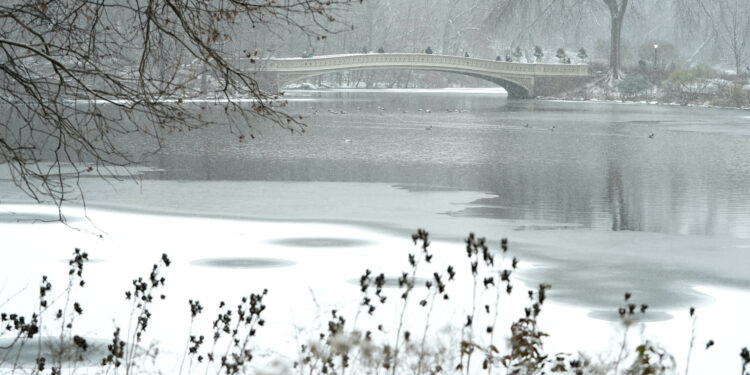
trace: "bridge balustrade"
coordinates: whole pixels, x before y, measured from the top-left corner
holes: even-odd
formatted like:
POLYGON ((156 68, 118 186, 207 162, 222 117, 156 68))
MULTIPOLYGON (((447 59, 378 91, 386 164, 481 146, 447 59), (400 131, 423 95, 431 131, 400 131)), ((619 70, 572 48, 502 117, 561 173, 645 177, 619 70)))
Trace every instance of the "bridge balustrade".
POLYGON ((588 67, 584 65, 536 64, 482 60, 478 59, 435 55, 417 55, 407 54, 396 56, 389 56, 355 55, 349 56, 319 57, 304 59, 271 59, 264 70, 269 71, 290 71, 302 69, 317 68, 328 68, 365 67, 380 64, 420 64, 426 67, 438 65, 448 68, 477 68, 497 72, 526 72, 540 74, 559 74, 588 75, 588 67))

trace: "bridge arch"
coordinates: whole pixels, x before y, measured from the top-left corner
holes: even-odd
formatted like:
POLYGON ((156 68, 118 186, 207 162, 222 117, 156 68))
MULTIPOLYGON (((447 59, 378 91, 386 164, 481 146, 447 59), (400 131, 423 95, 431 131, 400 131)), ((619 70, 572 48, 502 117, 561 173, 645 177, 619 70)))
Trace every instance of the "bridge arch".
POLYGON ((539 91, 538 82, 550 82, 589 77, 587 65, 533 64, 496 61, 454 56, 423 54, 393 53, 364 54, 318 56, 311 58, 299 58, 267 59, 258 64, 248 59, 247 68, 265 75, 274 75, 277 88, 287 83, 324 74, 362 70, 420 70, 445 72, 466 75, 490 81, 506 89, 511 97, 527 98, 532 97, 545 90, 539 91))
POLYGON ((356 71, 381 70, 411 70, 430 71, 448 73, 463 75, 481 79, 491 82, 503 88, 508 92, 508 96, 514 98, 528 98, 532 96, 533 86, 528 88, 529 82, 519 82, 510 78, 503 78, 489 75, 445 69, 422 67, 395 66, 391 67, 354 67, 346 69, 338 69, 334 71, 323 70, 308 72, 303 74, 297 73, 279 74, 278 81, 279 90, 289 84, 294 82, 316 77, 321 75, 332 74, 341 72, 356 71))

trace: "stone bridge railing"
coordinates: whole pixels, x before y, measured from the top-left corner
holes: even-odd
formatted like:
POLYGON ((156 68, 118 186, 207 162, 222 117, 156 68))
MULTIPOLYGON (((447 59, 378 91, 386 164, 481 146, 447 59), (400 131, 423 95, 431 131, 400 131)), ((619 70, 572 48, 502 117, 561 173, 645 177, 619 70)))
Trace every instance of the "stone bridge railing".
POLYGON ((383 54, 372 53, 370 54, 321 56, 308 58, 269 59, 260 65, 260 70, 278 72, 302 72, 320 70, 342 70, 366 67, 391 67, 395 66, 451 69, 462 70, 471 70, 492 73, 502 73, 541 76, 589 76, 588 65, 554 64, 537 64, 497 61, 444 55, 395 53, 383 54))

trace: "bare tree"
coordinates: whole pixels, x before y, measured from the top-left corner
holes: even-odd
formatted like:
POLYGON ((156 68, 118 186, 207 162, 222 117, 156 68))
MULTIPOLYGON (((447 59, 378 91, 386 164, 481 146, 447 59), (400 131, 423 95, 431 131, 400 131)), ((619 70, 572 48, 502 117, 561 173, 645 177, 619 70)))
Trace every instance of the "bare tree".
POLYGON ((704 12, 704 8, 699 0, 674 0, 672 5, 675 21, 675 25, 676 43, 689 49, 692 43, 696 41, 700 42, 692 51, 687 54, 687 62, 692 63, 707 47, 717 40, 717 31, 714 22, 713 16, 704 12))
MULTIPOLYGON (((525 14, 524 12, 533 11, 533 17, 523 24, 517 38, 526 33, 530 33, 531 28, 541 25, 546 28, 558 20, 566 20, 567 22, 560 25, 560 29, 564 30, 567 23, 580 24, 583 13, 594 19, 598 17, 597 9, 601 3, 584 0, 569 1, 545 0, 524 1, 516 0, 499 0, 496 14, 502 15, 525 14)), ((630 0, 601 0, 607 8, 610 22, 609 29, 610 36, 609 55, 609 70, 607 79, 610 86, 624 77, 621 71, 622 55, 622 29, 625 16, 630 0)))
POLYGON ((692 14, 697 12, 707 20, 708 38, 700 45, 701 50, 708 40, 714 40, 728 51, 738 77, 742 75, 744 63, 748 53, 748 42, 750 42, 750 3, 743 0, 718 0, 714 1, 694 0, 677 0, 682 11, 681 15, 686 14, 681 23, 696 25, 700 17, 692 14))
POLYGON ((471 28, 478 31, 478 27, 476 23, 469 22, 465 21, 475 15, 480 4, 479 0, 473 0, 473 2, 466 4, 459 4, 459 2, 449 2, 445 8, 444 19, 442 22, 442 43, 441 54, 457 54, 461 48, 459 39, 471 28))
POLYGON ((747 53, 747 45, 750 40, 750 3, 746 0, 717 0, 719 16, 719 26, 720 34, 729 49, 735 68, 736 74, 740 76, 743 70, 743 66, 747 53))
POLYGON ((261 78, 240 61, 255 62, 258 51, 241 51, 242 42, 232 37, 253 30, 271 33, 280 26, 292 27, 319 38, 345 28, 335 18, 342 6, 357 0, 221 0, 199 1, 177 0, 8 0, 0 5, 0 166, 8 169, 16 185, 37 201, 49 199, 59 205, 79 189, 80 176, 89 173, 104 176, 115 166, 133 166, 161 148, 166 134, 205 127, 217 123, 226 124, 239 141, 254 137, 254 126, 265 120, 294 132, 305 131, 299 118, 283 112, 283 104, 273 92, 264 90, 261 78), (223 118, 211 120, 201 112, 199 99, 206 97, 207 91, 222 103, 223 118), (145 153, 135 151, 124 141, 136 135, 150 147, 145 153), (237 59, 240 51, 244 60, 237 59))

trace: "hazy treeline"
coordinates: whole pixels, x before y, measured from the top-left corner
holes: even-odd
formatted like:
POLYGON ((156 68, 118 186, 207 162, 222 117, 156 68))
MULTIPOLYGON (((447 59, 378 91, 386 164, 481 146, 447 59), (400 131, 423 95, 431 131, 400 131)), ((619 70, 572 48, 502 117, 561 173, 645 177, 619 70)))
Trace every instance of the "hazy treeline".
MULTIPOLYGON (((232 43, 239 50, 258 50, 261 56, 297 57, 306 52, 316 54, 359 53, 363 51, 409 52, 422 51, 428 46, 436 53, 459 55, 469 54, 474 57, 492 59, 512 55, 519 46, 522 53, 521 61, 535 61, 534 46, 540 46, 544 52, 543 61, 556 61, 556 49, 563 48, 569 56, 575 57, 581 47, 586 49, 590 61, 606 63, 610 52, 610 13, 603 0, 420 0, 406 1, 384 0, 366 0, 361 4, 353 5, 339 12, 338 17, 352 27, 323 39, 305 35, 296 29, 236 29, 243 35, 232 43)), ((640 61, 664 67, 673 63, 682 66, 701 63, 741 72, 747 68, 750 37, 750 0, 666 0, 662 1, 630 0, 622 28, 622 66, 635 66, 640 61), (658 51, 654 51, 654 44, 658 45, 658 51)))

